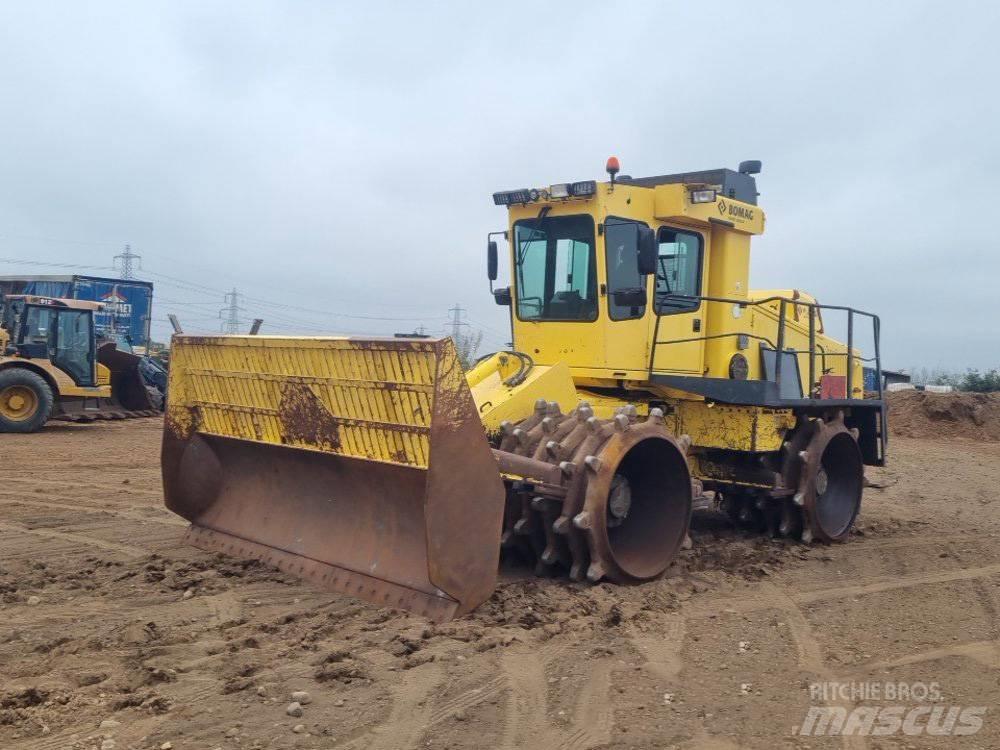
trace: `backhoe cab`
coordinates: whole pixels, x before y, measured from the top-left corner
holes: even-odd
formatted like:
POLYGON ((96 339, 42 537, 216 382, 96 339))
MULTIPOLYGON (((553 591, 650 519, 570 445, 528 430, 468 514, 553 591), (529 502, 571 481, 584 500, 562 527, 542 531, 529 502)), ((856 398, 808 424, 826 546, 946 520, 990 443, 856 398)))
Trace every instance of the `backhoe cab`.
POLYGON ((104 309, 103 303, 30 295, 9 295, 4 298, 0 320, 0 432, 35 432, 50 419, 77 421, 151 415, 156 413, 137 368, 140 357, 118 350, 114 343, 97 341, 94 329, 94 313, 104 309))
POLYGON ((494 587, 499 550, 532 563, 540 575, 562 573, 574 580, 638 583, 660 577, 685 542, 694 508, 719 509, 738 524, 801 540, 842 541, 860 509, 864 465, 884 462, 886 427, 882 395, 863 393, 862 362, 869 359, 878 371, 878 318, 862 311, 826 305, 797 290, 752 291, 748 288, 750 239, 765 229, 754 177, 761 165, 643 178, 620 177, 613 158, 607 182, 583 181, 495 193, 493 202, 508 209, 509 224, 488 237, 487 272, 492 287, 500 273, 500 237, 508 238, 509 287, 494 290, 495 300, 510 307, 513 349, 484 357, 464 374, 451 339, 255 336, 174 336, 162 459, 166 506, 191 521, 188 540, 205 549, 259 558, 329 588, 442 621, 468 611, 487 599, 494 587), (846 344, 828 335, 822 315, 833 310, 846 317, 846 344), (874 350, 870 359, 854 345, 856 320, 870 322, 874 350))

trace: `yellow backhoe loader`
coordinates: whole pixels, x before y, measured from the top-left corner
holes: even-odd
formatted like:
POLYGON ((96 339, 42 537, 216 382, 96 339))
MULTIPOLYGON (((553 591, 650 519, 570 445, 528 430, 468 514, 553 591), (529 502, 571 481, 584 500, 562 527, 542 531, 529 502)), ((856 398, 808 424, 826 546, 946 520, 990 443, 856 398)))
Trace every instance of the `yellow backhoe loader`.
POLYGON ((103 309, 103 303, 29 295, 9 295, 4 297, 0 323, 0 432, 35 432, 50 420, 85 421, 159 415, 138 369, 140 357, 118 349, 115 343, 96 341, 93 314, 103 309))
POLYGON ((488 237, 487 263, 491 289, 498 276, 500 237, 508 241, 511 285, 493 291, 496 303, 510 307, 513 348, 481 359, 467 374, 461 369, 452 340, 207 336, 174 336, 162 459, 166 504, 192 523, 187 539, 201 548, 261 559, 334 590, 444 620, 469 611, 491 596, 501 551, 531 560, 540 575, 563 573, 576 580, 636 583, 660 577, 686 540, 693 508, 718 508, 737 523, 806 542, 843 540, 861 508, 864 465, 882 465, 886 449, 886 411, 880 392, 867 398, 861 365, 868 360, 880 372, 878 317, 843 306, 824 305, 796 290, 750 291, 749 242, 765 228, 755 183, 760 162, 745 162, 738 168, 638 178, 618 177, 618 160, 610 159, 608 182, 584 181, 494 193, 494 202, 508 211, 508 225, 488 237), (847 342, 837 342, 825 330, 824 313, 844 318, 847 342), (863 322, 874 352, 868 357, 856 347, 858 322, 863 322))

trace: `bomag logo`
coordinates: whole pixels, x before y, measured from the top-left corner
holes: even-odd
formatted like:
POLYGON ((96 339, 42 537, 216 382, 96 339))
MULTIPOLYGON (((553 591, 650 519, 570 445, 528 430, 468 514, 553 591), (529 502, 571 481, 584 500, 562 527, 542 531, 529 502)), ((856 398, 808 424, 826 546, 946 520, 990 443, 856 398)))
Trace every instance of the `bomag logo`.
POLYGON ((736 220, 751 221, 754 219, 754 210, 746 207, 732 204, 720 199, 717 204, 718 210, 721 215, 729 217, 736 220))

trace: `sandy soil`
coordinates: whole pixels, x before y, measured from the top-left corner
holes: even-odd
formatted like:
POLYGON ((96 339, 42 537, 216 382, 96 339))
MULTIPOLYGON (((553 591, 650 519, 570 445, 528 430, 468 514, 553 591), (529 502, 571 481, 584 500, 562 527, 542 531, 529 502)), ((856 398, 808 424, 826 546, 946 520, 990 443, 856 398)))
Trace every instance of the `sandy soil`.
POLYGON ((716 517, 700 517, 675 577, 640 587, 584 586, 508 572, 493 599, 468 618, 443 626, 308 587, 260 564, 220 558, 178 545, 185 524, 162 508, 157 465, 159 426, 155 419, 90 425, 54 425, 34 436, 0 435, 0 747, 29 750, 275 748, 569 748, 1000 747, 1000 548, 1000 442, 894 438, 891 468, 868 472, 878 487, 867 491, 858 533, 843 545, 810 547, 743 536, 716 517), (946 706, 989 706, 983 729, 972 737, 801 737, 794 733, 813 704, 808 687, 818 681, 937 682, 946 706), (309 692, 301 718, 286 715, 293 691, 309 692))

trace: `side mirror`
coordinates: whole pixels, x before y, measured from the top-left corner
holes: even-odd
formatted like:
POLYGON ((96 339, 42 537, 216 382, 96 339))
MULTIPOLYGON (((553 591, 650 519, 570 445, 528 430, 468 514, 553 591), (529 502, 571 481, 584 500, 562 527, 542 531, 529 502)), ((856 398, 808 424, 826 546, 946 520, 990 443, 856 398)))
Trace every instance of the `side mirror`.
POLYGON ((656 240, 656 233, 651 228, 639 225, 638 228, 639 233, 638 240, 638 270, 641 275, 648 275, 655 274, 657 270, 658 254, 658 244, 656 240))
POLYGON ((494 298, 497 305, 506 306, 510 306, 512 301, 511 293, 509 287, 494 289, 493 292, 494 298))
POLYGON ((487 264, 488 268, 488 277, 490 281, 496 281, 498 274, 498 249, 496 241, 490 240, 488 242, 487 264))
POLYGON ((647 304, 647 297, 645 288, 639 287, 630 287, 616 290, 612 292, 613 303, 618 307, 640 308, 647 304))

